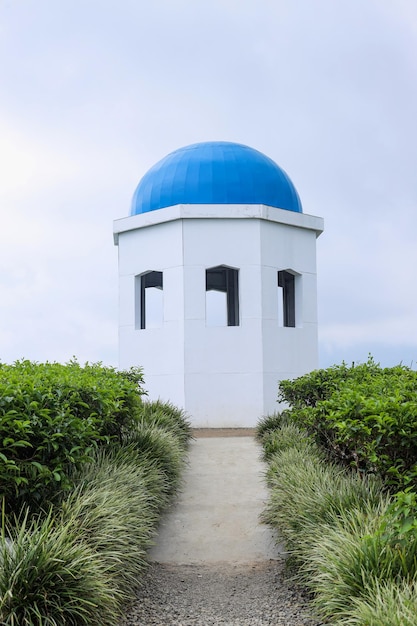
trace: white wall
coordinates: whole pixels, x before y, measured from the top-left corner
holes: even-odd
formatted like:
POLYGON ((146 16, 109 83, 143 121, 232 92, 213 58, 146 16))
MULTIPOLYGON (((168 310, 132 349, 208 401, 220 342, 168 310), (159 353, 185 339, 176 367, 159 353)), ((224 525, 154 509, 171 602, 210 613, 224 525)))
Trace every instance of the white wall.
POLYGON ((169 207, 115 222, 115 241, 119 244, 120 368, 143 365, 149 397, 167 399, 187 410, 194 426, 231 427, 253 426, 262 415, 276 409, 278 379, 298 376, 317 367, 316 237, 322 231, 322 219, 263 206, 200 206, 169 207), (239 269, 240 325, 235 327, 206 327, 205 270, 219 264, 239 269), (136 330, 134 324, 134 276, 150 270, 163 271, 164 324, 162 328, 136 330), (278 300, 277 271, 289 268, 300 275, 297 328, 282 328, 278 327, 278 300))

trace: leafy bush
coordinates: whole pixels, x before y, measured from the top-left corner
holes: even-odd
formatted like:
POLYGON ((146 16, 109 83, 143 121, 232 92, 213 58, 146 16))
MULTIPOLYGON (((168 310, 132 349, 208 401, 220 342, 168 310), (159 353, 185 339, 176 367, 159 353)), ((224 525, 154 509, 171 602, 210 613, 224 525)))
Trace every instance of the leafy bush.
POLYGON ((142 381, 140 369, 124 373, 99 365, 86 365, 82 367, 74 361, 66 365, 54 363, 38 364, 27 361, 21 361, 11 365, 0 364, 0 490, 5 497, 8 510, 17 510, 24 504, 36 508, 52 499, 57 492, 70 489, 69 468, 80 466, 89 460, 97 447, 116 439, 120 440, 124 431, 129 428, 140 406, 140 397, 143 392, 140 386, 142 381))
POLYGON ((159 516, 178 485, 191 430, 183 412, 168 404, 142 402, 142 370, 135 368, 125 373, 99 365, 57 364, 37 364, 22 360, 12 366, 0 365, 0 485, 5 503, 3 533, 0 539, 0 622, 7 626, 106 626, 117 623, 123 602, 131 598, 146 564, 146 551, 152 543, 159 516))
POLYGON ((285 417, 285 424, 265 433, 262 438, 269 464, 267 476, 271 492, 264 519, 276 529, 286 542, 290 555, 297 566, 297 576, 311 590, 318 615, 327 622, 342 625, 381 626, 410 626, 415 623, 417 566, 417 494, 410 488, 391 496, 379 477, 352 470, 334 462, 329 462, 325 452, 305 433, 286 419, 294 414, 290 410, 285 417))
POLYGON ((371 359, 365 364, 348 368, 344 365, 313 372, 294 381, 283 381, 280 385, 280 399, 292 403, 291 415, 294 421, 313 435, 318 443, 324 446, 334 458, 363 472, 380 474, 392 485, 402 486, 417 483, 417 372, 401 366, 382 369, 371 359))
POLYGON ((160 426, 156 426, 153 417, 147 425, 144 414, 134 419, 135 428, 121 430, 120 437, 110 437, 108 445, 95 446, 87 460, 79 465, 72 464, 68 474, 70 489, 61 493, 61 499, 56 498, 53 509, 45 516, 29 514, 28 510, 8 528, 4 526, 0 542, 0 623, 6 626, 108 626, 118 623, 124 603, 132 599, 146 564, 146 551, 153 542, 160 514, 179 483, 179 473, 184 463, 186 423, 181 430, 182 412, 167 404, 167 420, 163 419, 164 406, 159 402, 157 412, 160 426))
POLYGON ((375 363, 371 355, 366 363, 348 366, 346 363, 335 365, 326 369, 315 370, 305 375, 293 380, 286 380, 280 381, 279 386, 278 400, 287 404, 296 409, 308 407, 315 407, 318 403, 331 397, 334 392, 339 389, 340 385, 348 381, 353 381, 362 382, 371 378, 380 371, 379 365, 375 363))

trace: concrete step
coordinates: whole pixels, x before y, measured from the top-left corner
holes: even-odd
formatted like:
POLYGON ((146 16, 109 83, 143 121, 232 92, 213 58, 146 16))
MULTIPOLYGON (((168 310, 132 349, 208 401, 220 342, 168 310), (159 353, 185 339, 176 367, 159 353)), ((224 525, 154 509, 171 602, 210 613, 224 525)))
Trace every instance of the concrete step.
POLYGON ((183 488, 177 500, 161 521, 157 542, 150 554, 151 560, 161 563, 194 564, 223 562, 232 563, 260 562, 280 558, 285 552, 283 546, 277 544, 270 528, 260 522, 259 517, 264 508, 268 495, 263 479, 266 467, 260 459, 261 450, 253 436, 214 436, 201 434, 190 445, 188 465, 184 478, 183 488))

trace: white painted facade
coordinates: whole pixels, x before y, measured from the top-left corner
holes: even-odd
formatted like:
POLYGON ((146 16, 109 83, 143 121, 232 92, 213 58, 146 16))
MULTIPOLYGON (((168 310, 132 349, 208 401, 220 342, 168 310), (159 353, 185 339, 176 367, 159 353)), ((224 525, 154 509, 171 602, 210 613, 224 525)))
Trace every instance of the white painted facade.
POLYGON ((123 369, 139 365, 143 367, 146 387, 150 399, 161 398, 185 409, 195 427, 253 427, 261 416, 277 410, 277 381, 298 376, 318 367, 316 253, 316 239, 323 229, 323 220, 318 217, 261 205, 178 205, 116 220, 114 224, 114 238, 119 250, 119 366, 123 369), (206 269, 223 266, 238 270, 239 326, 208 326, 206 318, 206 269), (163 278, 161 327, 141 329, 138 323, 139 302, 135 288, 136 277, 150 271, 162 272, 163 278), (283 327, 279 317, 277 274, 283 270, 295 275, 295 327, 283 327))

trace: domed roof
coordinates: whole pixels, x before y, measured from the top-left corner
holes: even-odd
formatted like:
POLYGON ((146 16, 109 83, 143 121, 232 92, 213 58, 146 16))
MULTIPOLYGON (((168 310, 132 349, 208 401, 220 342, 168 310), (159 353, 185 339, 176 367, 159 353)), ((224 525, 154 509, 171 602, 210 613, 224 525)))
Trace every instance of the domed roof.
POLYGON ((134 194, 130 214, 134 215, 180 204, 260 204, 297 212, 302 212, 301 202, 295 187, 286 173, 272 160, 259 151, 241 144, 226 142, 203 142, 183 147, 169 154, 151 168, 140 181, 134 194))

